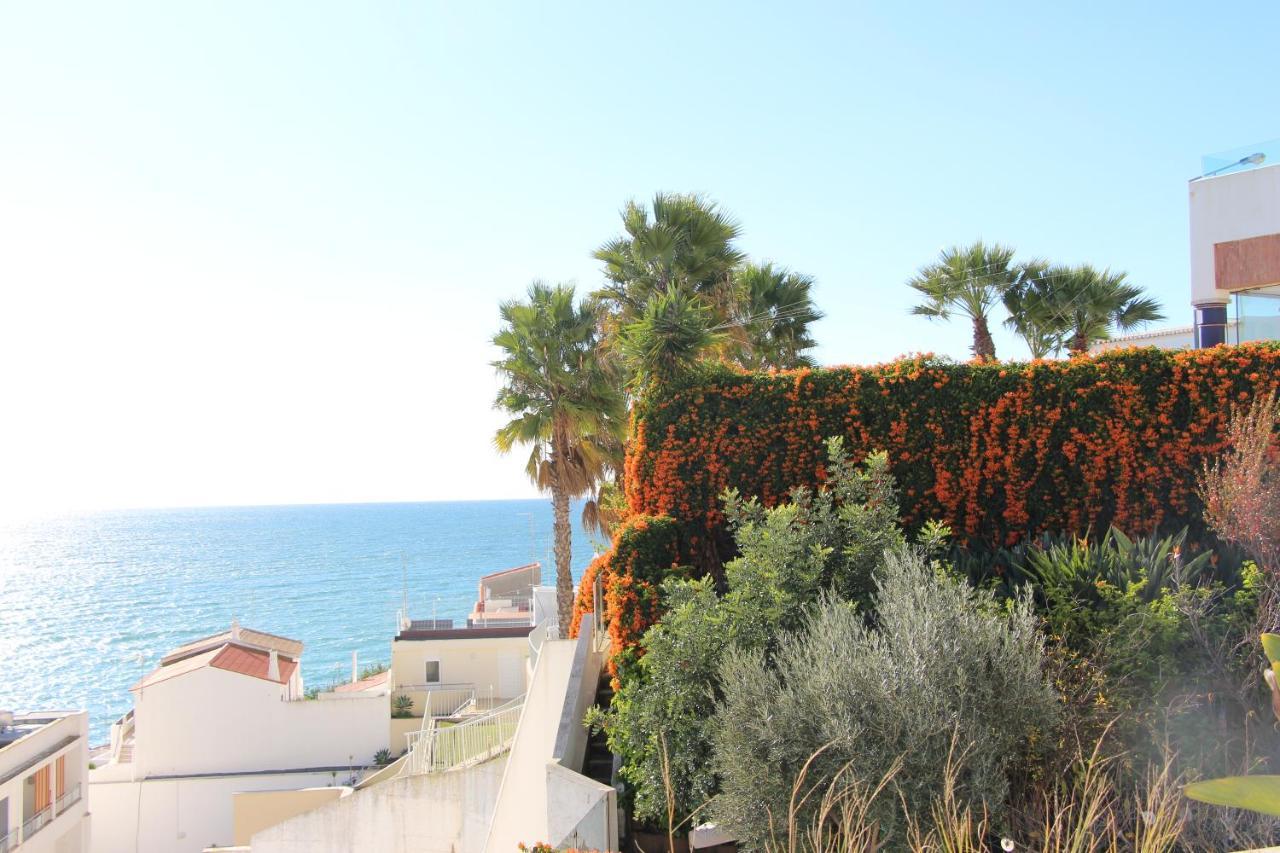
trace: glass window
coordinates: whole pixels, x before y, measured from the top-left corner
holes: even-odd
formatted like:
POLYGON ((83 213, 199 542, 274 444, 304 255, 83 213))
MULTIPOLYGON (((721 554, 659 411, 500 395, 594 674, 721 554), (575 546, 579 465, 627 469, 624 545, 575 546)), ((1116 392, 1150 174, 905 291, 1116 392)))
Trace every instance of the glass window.
POLYGON ((1273 286, 1247 291, 1241 291, 1236 293, 1237 335, 1237 342, 1241 343, 1249 341, 1272 340, 1280 339, 1280 286, 1273 286))
POLYGON ((426 683, 440 683, 440 662, 437 660, 426 661, 425 668, 426 683))

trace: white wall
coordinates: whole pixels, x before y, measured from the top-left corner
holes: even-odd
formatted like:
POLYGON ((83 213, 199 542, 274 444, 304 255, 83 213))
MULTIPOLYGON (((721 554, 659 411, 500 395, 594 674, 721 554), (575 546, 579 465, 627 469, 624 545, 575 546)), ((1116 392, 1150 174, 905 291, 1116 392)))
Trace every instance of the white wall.
POLYGON ((1189 189, 1191 278, 1192 303, 1227 303, 1230 294, 1215 287, 1214 244, 1229 241, 1280 233, 1280 164, 1190 181, 1189 189))
POLYGON ((525 661, 529 655, 528 637, 515 637, 427 640, 397 640, 392 643, 392 685, 419 685, 425 682, 425 665, 428 660, 440 660, 440 683, 475 684, 478 698, 488 698, 491 685, 494 699, 514 699, 525 691, 525 661))
POLYGON ((388 746, 389 696, 352 694, 350 698, 283 701, 279 684, 207 666, 135 692, 136 737, 134 755, 135 777, 298 769, 372 764, 375 752, 388 746))
MULTIPOLYGON (((462 770, 395 779, 360 790, 344 798, 255 834, 250 841, 253 853, 437 853, 478 853, 482 848, 506 762, 505 756, 462 770)), ((540 840, 529 836, 528 842, 540 840)))
POLYGON ((1120 336, 1112 340, 1096 342, 1090 346, 1089 351, 1095 353, 1124 348, 1153 346, 1162 349, 1172 350, 1194 348, 1194 328, 1189 326, 1151 332, 1120 336))
POLYGON ((233 795, 240 792, 286 790, 341 784, 347 781, 345 773, 303 773, 293 774, 234 775, 184 779, 110 782, 96 782, 89 786, 89 808, 93 816, 91 831, 93 853, 196 853, 213 844, 227 846, 233 842, 233 795))
POLYGON ((492 826, 484 849, 490 853, 510 853, 520 842, 547 841, 547 765, 552 757, 576 644, 573 640, 556 640, 543 643, 528 695, 522 711, 495 810, 492 826))

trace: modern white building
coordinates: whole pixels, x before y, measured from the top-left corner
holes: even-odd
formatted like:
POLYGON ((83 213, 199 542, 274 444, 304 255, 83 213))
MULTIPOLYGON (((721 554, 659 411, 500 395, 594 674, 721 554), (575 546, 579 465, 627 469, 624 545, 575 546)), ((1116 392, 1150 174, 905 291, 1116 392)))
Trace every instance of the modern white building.
POLYGON ((402 709, 391 720, 390 740, 396 755, 406 748, 406 737, 422 728, 424 719, 454 716, 461 712, 486 711, 522 696, 527 690, 535 648, 549 632, 554 636, 555 608, 554 590, 540 586, 540 564, 535 563, 486 575, 479 580, 477 598, 465 627, 455 627, 451 619, 412 620, 403 612, 399 619, 399 630, 393 640, 389 676, 393 709, 402 709))
POLYGON ((1201 176, 1189 182, 1191 292, 1195 315, 1195 342, 1201 347, 1258 340, 1280 340, 1280 139, 1205 157, 1201 176), (1234 307, 1235 323, 1228 322, 1228 306, 1234 307))
POLYGON ((86 712, 48 712, 17 715, 0 711, 0 853, 85 853, 90 850, 90 820, 83 795, 88 759, 87 739, 88 725, 86 712))
POLYGON ((176 648, 132 688, 134 708, 112 726, 110 746, 94 757, 101 764, 89 772, 90 807, 102 817, 93 823, 94 853, 194 853, 212 845, 232 844, 234 793, 298 789, 352 784, 388 745, 389 694, 385 687, 306 697, 299 664, 304 645, 297 641, 231 624, 231 629, 176 648))

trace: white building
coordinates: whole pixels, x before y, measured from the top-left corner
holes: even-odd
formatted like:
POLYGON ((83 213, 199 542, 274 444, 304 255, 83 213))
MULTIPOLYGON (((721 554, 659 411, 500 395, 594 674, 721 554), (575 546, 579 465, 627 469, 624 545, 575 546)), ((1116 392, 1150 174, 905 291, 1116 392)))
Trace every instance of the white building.
POLYGON ((90 820, 82 794, 87 763, 87 714, 83 712, 52 712, 17 715, 0 711, 0 853, 19 850, 23 853, 84 853, 89 850, 90 820))
POLYGON ((1206 157, 1202 175, 1189 183, 1191 294, 1196 313, 1196 339, 1198 346, 1280 339, 1280 139, 1206 157), (1228 306, 1234 307, 1235 323, 1228 322, 1228 306))
POLYGON ((111 744, 97 759, 103 763, 89 773, 90 806, 101 817, 92 824, 94 853, 180 853, 233 843, 233 794, 242 792, 296 789, 347 784, 374 763, 375 753, 388 747, 389 698, 386 689, 321 694, 319 698, 306 700, 299 664, 303 644, 297 641, 233 625, 230 630, 189 643, 165 655, 159 666, 131 688, 135 707, 112 726, 111 744))
POLYGON ((389 678, 393 708, 413 704, 391 719, 390 741, 396 756, 406 747, 406 736, 423 728, 423 719, 454 716, 462 711, 486 711, 524 695, 530 679, 533 649, 549 631, 554 635, 555 609, 554 590, 540 586, 540 564, 534 563, 484 576, 479 580, 477 598, 465 627, 455 627, 450 619, 411 620, 402 612, 392 648, 389 678))

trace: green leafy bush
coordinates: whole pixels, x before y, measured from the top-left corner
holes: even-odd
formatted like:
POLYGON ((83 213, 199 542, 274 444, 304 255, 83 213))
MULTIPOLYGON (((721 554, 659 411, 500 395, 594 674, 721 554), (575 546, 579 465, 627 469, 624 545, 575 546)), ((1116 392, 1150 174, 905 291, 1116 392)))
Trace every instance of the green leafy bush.
POLYGON ((406 718, 411 716, 414 708, 414 704, 413 700, 410 696, 401 694, 395 697, 392 703, 392 717, 397 718, 406 718))
POLYGON ((669 579, 660 589, 665 608, 663 621, 646 632, 639 647, 644 653, 623 680, 610 714, 596 719, 609 733, 611 748, 623 758, 622 777, 629 783, 636 817, 665 825, 682 823, 714 794, 718 785, 711 759, 711 721, 717 700, 719 667, 727 649, 753 649, 769 654, 781 633, 797 629, 825 589, 852 596, 870 588, 871 575, 883 558, 884 548, 902 546, 892 480, 883 456, 872 456, 862 469, 850 463, 838 439, 828 445, 831 474, 828 487, 813 493, 801 488, 792 494, 792 502, 767 510, 754 500, 743 501, 731 492, 724 497, 740 556, 724 566, 726 593, 718 597, 712 577, 695 580, 669 579))
POLYGON ((1010 769, 1031 742, 1051 732, 1057 718, 1057 699, 1042 671, 1042 642, 1028 597, 1005 605, 901 548, 889 554, 877 578, 873 625, 848 603, 828 596, 797 632, 785 635, 772 659, 759 649, 731 650, 721 671, 722 700, 714 724, 714 756, 722 787, 713 807, 717 818, 750 847, 764 846, 787 811, 794 781, 814 752, 827 748, 810 763, 806 783, 820 788, 841 773, 873 784, 901 764, 892 781, 902 806, 889 799, 876 817, 885 828, 901 824, 901 808, 923 815, 942 794, 942 768, 954 763, 959 797, 983 805, 996 817, 1004 811, 1010 769))

